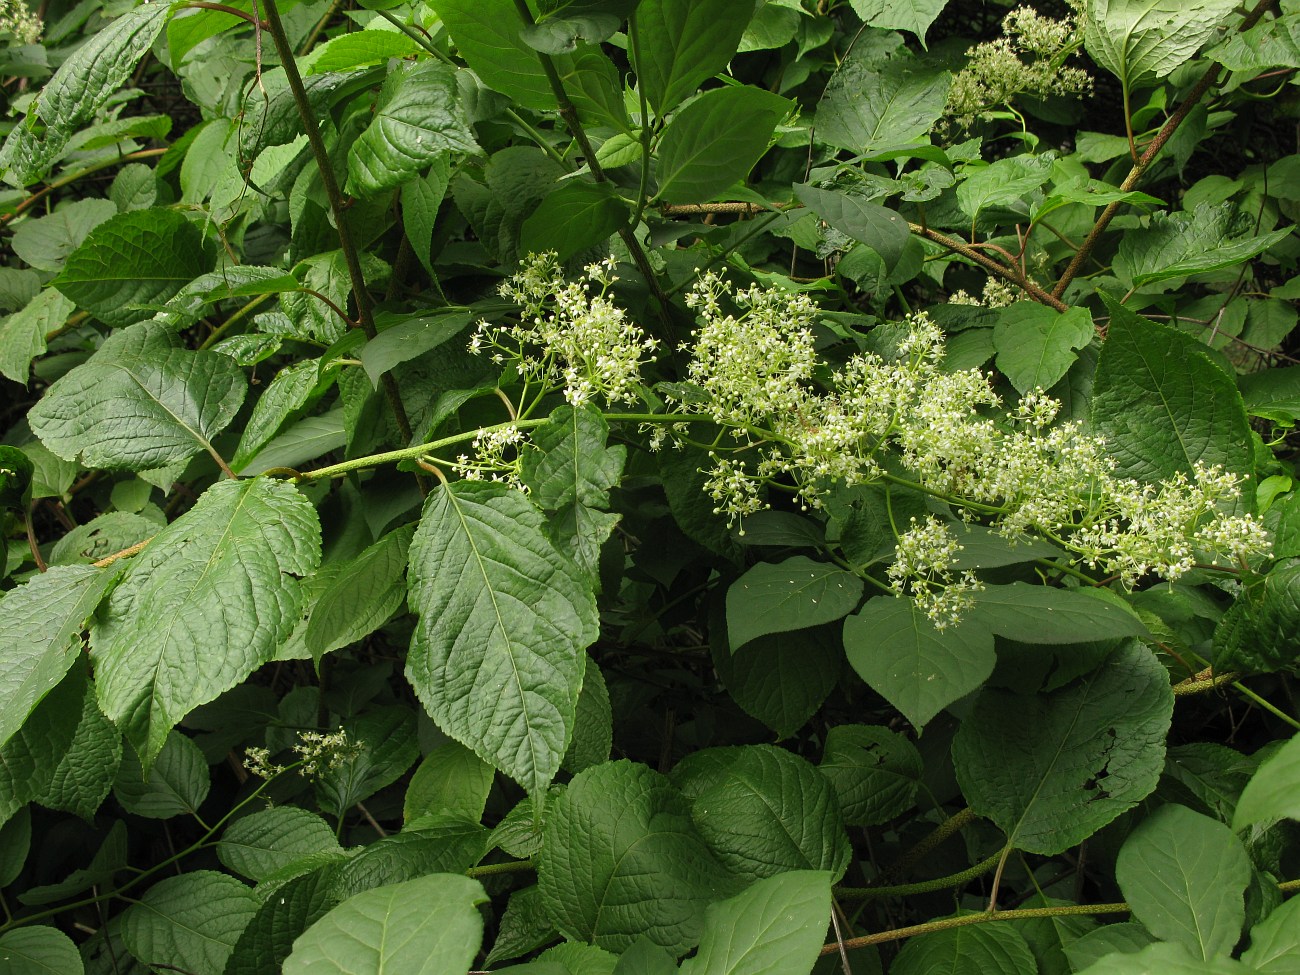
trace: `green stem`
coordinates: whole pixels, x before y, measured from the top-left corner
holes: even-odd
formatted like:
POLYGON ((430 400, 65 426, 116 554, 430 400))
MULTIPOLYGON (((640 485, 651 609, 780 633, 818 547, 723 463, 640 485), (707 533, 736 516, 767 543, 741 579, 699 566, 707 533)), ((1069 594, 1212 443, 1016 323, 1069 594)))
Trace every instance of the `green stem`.
POLYGON ((535 861, 530 859, 511 861, 501 863, 481 865, 473 867, 466 871, 466 875, 473 878, 502 875, 506 874, 532 871, 536 869, 535 861))
POLYGON ((1000 849, 997 853, 967 869, 954 874, 930 880, 898 885, 874 887, 835 887, 835 896, 848 900, 863 900, 905 896, 932 892, 959 887, 987 873, 996 867, 1003 853, 1000 849))
POLYGON ((273 293, 258 296, 240 308, 211 332, 199 347, 201 351, 210 348, 234 325, 241 321, 250 314, 258 307, 272 298, 277 297, 273 293))
MULTIPOLYGON (((276 0, 265 0, 265 12, 267 23, 319 170, 344 256, 357 309, 357 320, 367 337, 372 340, 377 334, 368 293, 357 250, 353 243, 346 218, 344 200, 325 145, 277 8, 276 0)), ((396 382, 390 372, 381 377, 385 393, 404 442, 410 443, 412 431, 396 382)))

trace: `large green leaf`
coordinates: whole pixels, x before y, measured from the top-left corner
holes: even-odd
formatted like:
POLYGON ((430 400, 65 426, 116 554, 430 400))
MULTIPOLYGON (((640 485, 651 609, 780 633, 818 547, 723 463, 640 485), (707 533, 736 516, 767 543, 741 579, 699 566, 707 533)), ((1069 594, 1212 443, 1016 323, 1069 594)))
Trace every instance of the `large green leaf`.
POLYGON ((177 211, 160 207, 121 213, 96 226, 72 254, 51 284, 79 306, 111 326, 124 326, 151 316, 155 309, 211 268, 199 227, 177 211))
POLYGON ((46 350, 46 335, 61 328, 68 317, 75 309, 75 305, 55 289, 50 288, 41 292, 19 311, 0 320, 0 374, 16 382, 27 385, 31 361, 46 350))
MULTIPOLYGON (((487 86, 511 98, 523 107, 543 110, 556 108, 556 101, 537 53, 521 37, 522 23, 513 0, 433 0, 431 5, 449 31, 459 53, 487 86)), ((565 59, 559 57, 561 69, 565 59)))
POLYGON ((906 30, 914 34, 924 45, 925 33, 947 4, 948 0, 909 0, 905 3, 897 3, 890 0, 849 0, 853 10, 868 26, 877 28, 906 30))
POLYGON ((326 865, 289 879, 275 887, 274 895, 264 899, 240 935, 223 975, 281 975, 283 962, 288 956, 297 937, 335 905, 332 889, 331 867, 326 865))
POLYGON ((708 749, 691 754, 673 769, 672 780, 690 801, 692 817, 701 835, 720 861, 738 876, 751 881, 794 870, 828 871, 839 881, 847 867, 851 851, 833 788, 810 763, 787 750, 766 744, 740 747, 708 749))
POLYGON ((538 253, 553 251, 562 262, 584 250, 604 243, 611 236, 627 225, 631 218, 630 208, 609 182, 569 181, 553 191, 523 223, 521 229, 520 246, 523 251, 538 253))
POLYGON ((788 100, 759 88, 744 86, 717 89, 706 92, 673 116, 660 141, 657 171, 659 186, 658 198, 669 203, 694 203, 705 202, 743 180, 768 147, 774 127, 793 107, 788 100))
POLYGON ((193 708, 212 700, 270 659, 292 629, 298 615, 299 578, 314 570, 320 557, 320 528, 315 509, 292 485, 265 479, 219 482, 208 489, 193 508, 158 534, 142 554, 134 557, 91 632, 101 706, 135 746, 147 770, 170 729, 193 708))
POLYGON ((1258 975, 1258 970, 1227 957, 1220 956, 1207 961, 1192 954, 1180 944, 1166 942, 1155 942, 1130 953, 1112 953, 1079 972, 1079 975, 1258 975))
POLYGON ((122 937, 129 951, 146 966, 157 963, 179 966, 193 975, 221 975, 240 934, 255 912, 259 900, 251 890, 232 876, 207 870, 195 870, 165 879, 151 887, 123 916, 122 937))
MULTIPOLYGON (((911 145, 925 135, 943 112, 946 101, 947 75, 917 69, 905 56, 894 57, 882 62, 874 52, 860 53, 855 50, 841 63, 827 84, 816 111, 814 136, 820 141, 862 156, 911 145)), ((890 4, 896 10, 913 9, 910 5, 890 4)))
POLYGON ((1008 585, 990 585, 974 595, 976 605, 968 614, 971 621, 978 621, 998 636, 1028 644, 1068 644, 1132 636, 1148 636, 1147 628, 1137 615, 1115 602, 1088 595, 1086 590, 1067 590, 1023 583, 1013 583, 1008 585))
POLYGON ((331 826, 320 816, 305 809, 292 806, 279 806, 262 810, 235 821, 225 831, 217 847, 218 857, 227 868, 254 881, 260 881, 298 860, 322 852, 342 852, 331 826))
POLYGON ((211 450, 211 439, 231 422, 242 403, 248 385, 239 367, 230 357, 210 351, 192 351, 183 347, 177 337, 156 324, 145 322, 111 334, 94 356, 56 381, 28 415, 33 431, 51 451, 67 460, 79 460, 88 467, 144 471, 159 468, 187 459, 202 449, 211 450))
POLYGON ((402 605, 406 597, 405 575, 409 548, 414 529, 412 524, 390 532, 340 568, 330 581, 312 608, 304 636, 306 646, 317 660, 325 654, 363 639, 384 624, 402 605))
POLYGON ((435 874, 357 894, 325 914, 298 939, 283 968, 284 975, 397 975, 464 975, 477 952, 482 938, 483 919, 477 906, 488 899, 479 881, 450 874, 435 874))
POLYGON ((608 761, 613 746, 612 727, 612 706, 603 674, 595 660, 587 656, 583 684, 576 708, 573 736, 562 764, 564 770, 575 773, 608 761))
POLYGON ((1251 434, 1242 401, 1233 379, 1212 362, 1191 335, 1140 317, 1102 293, 1112 319, 1096 370, 1092 404, 1092 420, 1096 433, 1106 438, 1120 475, 1155 482, 1179 473, 1191 474, 1194 464, 1219 465, 1231 472, 1247 474, 1252 468, 1251 434))
POLYGON ((371 196, 404 184, 446 152, 477 153, 478 147, 459 99, 455 68, 435 60, 428 60, 396 70, 388 76, 380 93, 373 120, 349 148, 347 192, 363 196, 371 196))
POLYGON ((1236 268, 1267 250, 1294 232, 1290 226, 1264 234, 1253 233, 1250 221, 1238 225, 1237 209, 1232 203, 1215 206, 1200 204, 1192 212, 1154 213, 1147 227, 1127 232, 1121 237, 1114 263, 1115 274, 1126 287, 1139 288, 1147 284, 1225 268, 1236 268))
POLYGON ((1052 177, 1055 160, 1053 152, 1039 155, 1026 154, 1003 158, 987 165, 966 167, 963 172, 964 178, 956 190, 956 198, 961 209, 973 223, 985 208, 1004 207, 1025 211, 1025 201, 1052 177))
POLYGON ((706 912, 704 932, 698 952, 681 966, 681 975, 763 975, 780 972, 793 974, 810 971, 819 954, 829 920, 832 876, 822 871, 796 871, 758 881, 737 896, 710 906, 706 912))
POLYGON ((981 975, 1024 975, 1038 971, 1032 952, 1021 934, 1007 924, 977 924, 941 930, 911 939, 904 947, 890 969, 891 975, 938 975, 942 973, 977 973, 981 975))
POLYGON ((172 10, 170 3, 141 4, 119 17, 75 49, 50 80, 40 89, 24 123, 13 130, 0 151, 0 175, 16 185, 25 185, 42 177, 49 165, 61 155, 72 135, 99 112, 100 108, 127 82, 138 61, 146 54, 162 30, 172 10), (45 127, 40 136, 35 134, 37 122, 45 127))
POLYGON ((239 445, 231 462, 232 469, 242 471, 264 446, 272 439, 288 417, 305 405, 317 385, 321 370, 319 359, 304 359, 290 364, 279 371, 259 396, 243 428, 239 445))
POLYGON ((494 770, 470 750, 456 741, 445 741, 427 754, 417 768, 406 790, 402 816, 406 822, 433 814, 459 817, 475 822, 481 820, 494 777, 494 770))
POLYGON ((405 34, 395 31, 383 29, 366 29, 355 32, 339 35, 313 49, 313 60, 304 73, 308 75, 336 71, 346 71, 362 65, 386 62, 391 58, 405 58, 419 53, 422 49, 417 42, 405 34))
POLYGON ((365 847, 361 852, 342 862, 334 872, 332 890, 338 901, 384 885, 399 883, 437 873, 462 873, 481 860, 486 851, 488 833, 482 826, 458 818, 432 817, 423 822, 410 824, 400 833, 385 837, 365 847))
POLYGON ((992 672, 996 661, 993 634, 981 621, 968 620, 939 632, 930 621, 910 600, 882 596, 868 600, 862 609, 845 620, 843 638, 848 660, 858 675, 902 713, 918 730, 948 705, 979 687, 992 672))
POLYGON ((817 770, 832 784, 846 823, 857 826, 871 826, 885 823, 911 808, 921 785, 923 761, 915 745, 901 734, 880 726, 856 725, 836 725, 826 735, 822 758, 817 770))
POLYGON ((1272 672, 1294 668, 1296 660, 1295 635, 1300 624, 1300 563, 1293 562, 1274 569, 1263 577, 1252 579, 1216 626, 1213 638, 1216 668, 1272 672))
POLYGON ((755 638, 773 633, 804 629, 843 618, 859 605, 864 587, 862 580, 853 574, 830 563, 815 561, 805 556, 795 556, 779 563, 759 563, 734 582, 727 590, 727 631, 732 650, 737 651, 755 638))
POLYGON ((42 926, 31 926, 13 929, 0 936, 0 975, 83 975, 84 964, 75 944, 66 935, 52 927, 42 926))
POLYGON ((1238 941, 1245 915, 1245 892, 1251 877, 1251 865, 1243 844, 1226 825, 1179 805, 1162 806, 1131 833, 1120 850, 1115 865, 1115 878, 1136 919, 1158 938, 1177 943, 1205 961, 1228 952, 1238 941))
POLYGON ((1166 736, 1172 716, 1173 697, 1165 669, 1147 648, 1132 640, 1111 655, 1097 672, 1050 693, 1018 694, 990 687, 982 691, 954 739, 952 752, 958 780, 973 811, 999 825, 1015 848, 1051 856, 1074 846, 1142 800, 1155 788, 1164 764, 1166 736))
POLYGON ((419 617, 405 673, 438 726, 535 793, 542 792, 558 770, 570 738, 585 664, 584 650, 596 639, 598 622, 594 598, 576 566, 546 538, 544 518, 523 493, 495 483, 459 482, 431 492, 410 550, 409 598, 419 617))
POLYGON ((702 930, 702 911, 710 902, 731 893, 731 882, 696 830, 684 798, 665 777, 642 765, 621 761, 596 766, 577 775, 546 816, 537 879, 553 922, 565 935, 619 952, 643 936, 678 955, 694 946, 702 930))
POLYGON ((1062 378, 1077 359, 1075 351, 1087 345, 1095 334, 1089 310, 1080 306, 1061 313, 1037 302, 1019 301, 998 312, 998 320, 994 330, 994 344, 997 351, 996 366, 1022 395, 1037 389, 1048 390, 1062 378))
POLYGON ((0 601, 0 746, 22 726, 35 707, 60 682, 81 652, 81 641, 75 638, 119 573, 112 569, 100 569, 89 566, 56 566, 4 594, 0 601))
POLYGON ((156 758, 146 772, 135 754, 128 749, 120 766, 114 788, 115 796, 122 807, 132 814, 146 818, 165 819, 184 814, 196 816, 211 787, 210 774, 203 753, 191 738, 173 730, 168 736, 156 758))
POLYGON ((609 427, 602 411, 592 403, 577 408, 567 405, 556 408, 543 425, 535 429, 521 456, 521 478, 528 486, 532 499, 546 511, 556 511, 572 503, 603 510, 609 506, 609 491, 618 483, 626 458, 626 450, 622 445, 608 446, 609 427))
POLYGON ((634 67, 640 83, 645 87, 650 106, 662 118, 696 89, 699 84, 724 69, 736 52, 749 20, 748 10, 737 10, 734 0, 642 0, 635 13, 634 28, 638 42, 634 67))
MULTIPOLYGON (((395 367, 437 347, 460 334, 471 323, 472 315, 464 310, 404 318, 390 325, 383 324, 381 315, 379 326, 382 330, 376 337, 363 345, 358 355, 372 383, 377 387, 382 375, 395 367)), ((412 187, 426 187, 426 182, 417 180, 403 187, 403 199, 405 202, 412 187)), ((403 203, 408 217, 407 225, 408 237, 411 233, 409 204, 403 203)), ((436 204, 432 209, 435 218, 437 210, 436 204)), ((427 229, 432 233, 432 222, 427 229)))
POLYGON ((1084 36, 1088 52, 1097 63, 1120 79, 1123 86, 1129 88, 1142 81, 1165 76, 1193 56, 1202 44, 1212 36, 1220 21, 1237 6, 1234 0, 1087 0, 1084 36))
POLYGON ((1293 68, 1300 67, 1300 17, 1292 12, 1272 18, 1266 18, 1247 31, 1229 35, 1222 43, 1214 46, 1206 52, 1206 56, 1234 71, 1260 72, 1270 68, 1287 67, 1293 68))
POLYGON ((910 231, 907 222, 895 212, 842 192, 819 189, 807 184, 796 184, 794 190, 797 197, 809 208, 833 228, 866 245, 878 254, 888 270, 892 270, 899 260, 910 237, 910 231))
POLYGON ((1275 909, 1262 921, 1254 925, 1250 932, 1250 946, 1241 956, 1243 962, 1251 966, 1262 975, 1289 975, 1300 969, 1300 900, 1294 897, 1275 909))
POLYGON ((813 716, 839 679, 844 654, 836 626, 760 637, 747 643, 743 653, 734 654, 720 639, 711 641, 712 659, 719 678, 732 698, 745 711, 771 728, 782 738, 792 736, 813 716))
POLYGON ((1239 831, 1258 823, 1265 823, 1284 818, 1300 820, 1300 736, 1295 736, 1263 763, 1248 782, 1237 803, 1233 818, 1233 828, 1239 831))

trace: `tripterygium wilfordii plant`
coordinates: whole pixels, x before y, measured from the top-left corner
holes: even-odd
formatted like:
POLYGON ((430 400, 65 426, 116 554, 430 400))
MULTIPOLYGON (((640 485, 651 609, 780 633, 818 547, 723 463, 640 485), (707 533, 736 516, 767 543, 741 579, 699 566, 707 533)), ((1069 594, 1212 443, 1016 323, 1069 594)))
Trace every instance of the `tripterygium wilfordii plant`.
MULTIPOLYGON (((1240 498, 1240 477, 1204 464, 1153 485, 1118 476, 1104 440, 1086 433, 1078 421, 1058 422, 1059 402, 1037 390, 1007 409, 982 371, 944 369, 944 335, 926 313, 913 314, 900 324, 880 326, 872 339, 880 351, 861 351, 833 369, 818 355, 814 330, 820 311, 807 295, 754 286, 740 292, 713 272, 697 280, 687 300, 700 319, 688 352, 687 384, 663 388, 669 408, 657 416, 637 415, 637 422, 670 431, 666 439, 682 443, 684 419, 715 426, 705 489, 732 527, 766 506, 769 490, 790 491, 806 509, 819 509, 833 490, 885 479, 911 486, 948 503, 966 520, 978 519, 1014 542, 1028 535, 1042 536, 1131 587, 1150 572, 1173 581, 1200 563, 1237 565, 1268 552, 1268 536, 1252 516, 1232 514, 1240 498), (891 473, 903 467, 911 479, 891 473)), ((609 269, 588 269, 588 281, 602 283, 600 294, 564 282, 551 257, 532 258, 503 290, 527 309, 519 326, 481 325, 473 346, 490 345, 501 363, 513 365, 524 382, 581 404, 598 394, 608 402, 633 399, 653 344, 607 297, 609 269)), ((957 621, 981 584, 973 574, 954 570, 959 545, 942 518, 932 517, 896 528, 897 544, 887 583, 896 594, 909 597, 941 628, 957 621)), ((504 454, 524 437, 513 427, 507 444, 483 440, 476 460, 459 462, 470 476, 512 476, 513 462, 504 454)), ((652 435, 652 448, 666 438, 652 435)))
POLYGON ((360 752, 361 743, 349 739, 344 728, 327 733, 310 731, 299 732, 298 740, 290 749, 298 758, 287 765, 272 763, 269 749, 261 747, 249 747, 245 753, 245 768, 251 774, 264 779, 269 779, 292 769, 307 777, 314 777, 337 767, 360 752))

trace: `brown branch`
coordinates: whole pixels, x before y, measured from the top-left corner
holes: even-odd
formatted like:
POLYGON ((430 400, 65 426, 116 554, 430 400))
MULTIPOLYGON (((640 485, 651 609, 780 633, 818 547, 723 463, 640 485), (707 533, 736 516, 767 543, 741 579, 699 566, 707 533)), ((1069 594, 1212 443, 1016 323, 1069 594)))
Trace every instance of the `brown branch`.
POLYGON ((1047 292, 1028 278, 1017 271, 990 258, 971 245, 918 224, 908 223, 911 232, 954 252, 970 260, 992 274, 1005 280, 1026 292, 1031 298, 1060 312, 1068 311, 1069 307, 1056 296, 1047 292))
MULTIPOLYGON (((1223 66, 1215 64, 1205 72, 1147 147, 1121 185, 1121 191, 1126 192, 1133 190, 1151 164, 1181 124, 1219 78, 1223 66)), ((1052 296, 1059 299, 1079 272, 1103 233, 1122 205, 1122 201, 1116 201, 1107 205, 1052 291, 1052 296)), ((1263 0, 1244 18, 1238 28, 1238 32, 1244 32, 1257 23, 1277 0, 1263 0)))
POLYGON ((191 8, 197 8, 213 10, 231 15, 243 20, 254 26, 264 30, 269 28, 265 21, 260 21, 253 15, 240 9, 207 0, 190 0, 185 6, 191 8))

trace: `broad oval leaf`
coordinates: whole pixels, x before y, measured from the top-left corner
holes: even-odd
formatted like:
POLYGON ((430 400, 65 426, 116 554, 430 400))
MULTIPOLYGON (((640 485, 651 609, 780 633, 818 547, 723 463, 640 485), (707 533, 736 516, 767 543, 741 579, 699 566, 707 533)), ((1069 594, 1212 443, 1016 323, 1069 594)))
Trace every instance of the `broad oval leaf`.
POLYGON ((1242 961, 1263 975, 1288 975, 1300 969, 1300 900, 1294 897, 1275 909, 1263 920, 1252 927, 1250 933, 1250 946, 1242 955, 1242 961))
POLYGON ((446 732, 535 793, 543 792, 559 768, 570 738, 585 665, 584 651, 599 635, 595 600, 576 566, 546 538, 544 517, 521 492, 496 483, 458 482, 431 492, 410 549, 409 598, 419 618, 406 668, 407 675, 433 720, 446 732))
POLYGON ((830 563, 815 561, 805 556, 796 556, 779 563, 758 563, 728 587, 726 600, 728 636, 733 653, 752 640, 772 633, 803 629, 841 619, 858 606, 865 584, 857 576, 830 563))
POLYGON ((406 975, 465 975, 481 943, 483 920, 477 905, 488 900, 481 884, 470 878, 449 874, 435 874, 359 893, 326 913, 298 938, 283 968, 284 975, 378 975, 391 972, 406 975))
POLYGON ((1023 936, 1007 924, 976 924, 936 931, 910 940, 899 954, 890 970, 891 975, 935 975, 940 972, 959 973, 979 973, 983 975, 1021 975, 1038 971, 1037 963, 1023 936))
POLYGON ((1238 800, 1232 821, 1233 829, 1240 831, 1255 824, 1285 818, 1300 820, 1300 736, 1295 736, 1264 762, 1250 779, 1238 800))
POLYGON ((142 553, 134 557, 92 630, 92 651, 101 706, 135 746, 147 770, 171 728, 192 709, 217 697, 271 658, 297 622, 300 578, 315 569, 320 557, 320 527, 315 509, 292 485, 260 478, 246 481, 222 481, 209 488, 191 510, 160 532, 142 553))
POLYGON ((0 975, 83 975, 84 964, 75 944, 66 935, 54 928, 46 926, 30 926, 13 929, 0 936, 0 975))
POLYGON ((745 10, 737 10, 734 0, 643 0, 636 9, 633 29, 637 37, 635 72, 645 87, 650 104, 657 116, 664 117, 703 81, 723 70, 736 52, 749 20, 745 10))
POLYGON ((732 881, 713 857, 694 826, 684 798, 668 779, 643 765, 618 760, 579 773, 547 814, 537 878, 553 922, 566 935, 617 952, 627 948, 642 935, 679 956, 694 945, 702 930, 702 913, 707 904, 732 892, 732 881))
POLYGON ((621 199, 610 182, 569 181, 547 196, 540 205, 523 223, 521 228, 520 247, 522 251, 537 253, 553 250, 561 262, 588 248, 601 244, 629 223, 631 214, 628 204, 621 199))
POLYGON ((1194 274, 1238 266, 1263 253, 1294 232, 1290 226, 1261 235, 1251 232, 1248 222, 1244 228, 1237 225, 1237 210, 1234 204, 1215 206, 1201 204, 1191 212, 1157 213, 1152 215, 1148 226, 1127 232, 1122 236, 1114 262, 1115 274, 1126 287, 1135 287, 1194 274))
POLYGON ((905 737, 884 727, 863 725, 837 725, 826 734, 823 756, 817 770, 833 785, 846 823, 859 826, 871 826, 885 823, 912 807, 921 784, 923 761, 915 745, 905 737))
POLYGON ((1074 846, 1153 792, 1164 764, 1165 742, 1174 706, 1166 670, 1149 650, 1134 639, 1121 647, 1094 673, 1051 693, 1017 694, 989 687, 982 691, 954 739, 952 753, 959 784, 973 811, 999 825, 1014 848, 1052 856, 1074 846))
POLYGON ((460 101, 454 68, 434 59, 399 68, 388 76, 380 93, 373 120, 348 150, 348 193, 371 196, 405 183, 424 169, 436 158, 449 151, 476 153, 478 148, 460 101))
POLYGON ((665 129, 660 143, 657 173, 660 185, 658 198, 670 203, 697 203, 706 201, 744 179, 766 150, 775 125, 792 109, 787 99, 755 87, 745 86, 716 89, 706 92, 676 114, 665 129))
POLYGON ((911 0, 905 3, 896 3, 889 0, 850 0, 851 7, 867 25, 877 28, 904 30, 913 33, 924 46, 926 32, 947 4, 949 0, 911 0))
POLYGON ((306 646, 317 661, 325 654, 361 640, 387 622, 403 603, 407 592, 405 578, 408 553, 415 526, 404 526, 388 533, 338 570, 312 607, 304 636, 306 646))
POLYGON ((733 654, 720 638, 711 641, 711 655, 715 669, 727 692, 742 709, 768 726, 781 738, 792 736, 811 718, 835 686, 840 676, 844 654, 837 626, 831 626, 759 637, 747 644, 743 653, 733 654))
POLYGON ((849 663, 868 684, 908 718, 918 731, 945 707, 979 687, 992 672, 996 662, 993 633, 981 621, 969 619, 938 632, 928 618, 908 599, 881 596, 868 600, 864 607, 844 621, 843 640, 849 663))
POLYGON ((342 852, 331 825, 318 815, 302 808, 291 806, 279 806, 265 809, 235 821, 224 831, 216 851, 222 863, 230 869, 256 882, 264 879, 299 859, 321 852, 342 852))
POLYGON ((31 362, 46 350, 46 334, 61 328, 68 317, 75 310, 75 305, 54 288, 42 291, 18 312, 0 319, 0 374, 25 386, 28 382, 31 362))
POLYGON ((494 776, 494 770, 466 747, 455 741, 445 741, 427 754, 417 768, 406 790, 402 818, 407 822, 432 814, 461 817, 469 821, 478 821, 482 817, 494 776))
POLYGON ((177 211, 161 207, 121 213, 96 226, 68 260, 51 285, 103 322, 118 328, 154 315, 154 308, 176 295, 185 285, 204 274, 211 266, 199 227, 177 211))
MULTIPOLYGON (((876 50, 859 51, 866 43, 859 45, 844 59, 831 77, 817 106, 815 139, 857 154, 868 155, 909 145, 926 135, 944 110, 946 99, 946 75, 918 69, 917 63, 902 55, 882 60, 876 50)), ((913 4, 901 5, 881 0, 868 0, 883 3, 895 10, 912 9, 913 4)))
POLYGON ((794 193, 806 206, 833 228, 866 245, 878 254, 887 270, 892 270, 901 258, 910 236, 910 230, 906 221, 896 213, 877 204, 858 199, 842 192, 820 189, 807 184, 795 184, 794 193))
POLYGON ((122 938, 131 954, 148 966, 154 963, 176 965, 195 975, 223 975, 226 963, 244 927, 254 915, 258 902, 256 895, 236 878, 213 871, 196 870, 162 880, 149 889, 124 915, 122 921, 122 938))
POLYGON ((1095 334, 1091 314, 1086 308, 1076 307, 1062 313, 1036 302, 1019 301, 998 312, 998 320, 994 330, 994 343, 997 350, 996 367, 1011 383, 1018 392, 1025 394, 1037 389, 1048 390, 1062 379, 1077 359, 1075 351, 1089 344, 1095 334))
POLYGON ((211 785, 210 775, 204 755, 191 738, 173 730, 146 773, 134 752, 127 750, 120 766, 113 790, 121 806, 132 814, 147 818, 165 819, 184 814, 195 815, 209 793, 211 785))
POLYGON ((1163 77, 1194 55, 1200 46, 1212 36, 1220 21, 1237 6, 1234 0, 1087 0, 1084 36, 1088 52, 1098 64, 1116 76, 1126 89, 1145 79, 1163 77))
POLYGON ((680 975, 766 975, 770 973, 800 973, 811 970, 821 949, 829 922, 832 875, 822 871, 795 871, 760 880, 735 897, 711 905, 706 912, 704 933, 697 954, 682 965, 680 975))
POLYGON ((212 451, 211 440, 232 421, 242 403, 248 386, 239 366, 230 357, 212 351, 189 351, 166 329, 149 321, 111 334, 94 356, 56 381, 28 415, 34 432, 51 451, 67 460, 79 459, 86 467, 146 471, 186 460, 201 450, 212 451))
POLYGON ((18 731, 42 699, 60 682, 80 653, 80 641, 73 641, 119 572, 87 566, 54 566, 0 597, 0 746, 5 743, 18 731))
POLYGON ((524 107, 543 110, 556 108, 556 101, 537 54, 521 37, 522 24, 513 0, 433 0, 431 5, 447 29, 460 54, 487 86, 515 100, 524 107))
POLYGON ((1159 808, 1130 834, 1119 852, 1115 867, 1116 880, 1134 915, 1155 937, 1181 945, 1194 955, 1206 961, 1226 953, 1237 943, 1245 916, 1245 892, 1251 878, 1251 863, 1242 843, 1227 826, 1180 805, 1172 804, 1159 808))
POLYGON ((992 585, 975 594, 976 607, 968 613, 971 621, 978 621, 998 636, 1030 644, 1066 644, 1133 636, 1149 636, 1147 628, 1137 616, 1120 604, 1079 591, 1022 583, 1013 583, 1008 585, 992 585))

